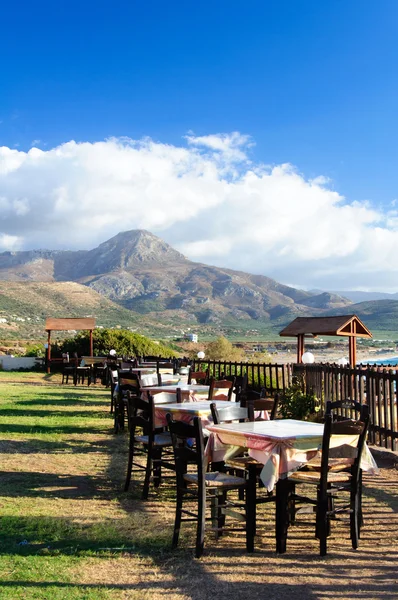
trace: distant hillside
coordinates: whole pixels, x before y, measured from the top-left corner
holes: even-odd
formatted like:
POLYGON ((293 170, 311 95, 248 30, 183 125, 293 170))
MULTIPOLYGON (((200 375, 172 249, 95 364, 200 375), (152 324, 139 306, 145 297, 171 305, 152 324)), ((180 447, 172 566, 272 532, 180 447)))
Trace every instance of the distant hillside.
POLYGON ((398 300, 398 293, 369 292, 361 291, 348 291, 340 292, 338 291, 333 293, 344 296, 349 299, 354 303, 358 303, 377 300, 398 300))
POLYGON ((89 288, 73 282, 58 283, 8 282, 0 281, 0 336, 5 337, 14 337, 14 335, 23 335, 31 337, 42 337, 44 333, 45 318, 49 316, 58 317, 71 317, 94 316, 97 320, 97 325, 108 326, 136 327, 140 319, 138 316, 114 303, 89 288))
POLYGON ((190 261, 158 237, 146 231, 136 230, 120 233, 93 250, 73 252, 44 250, 0 253, 0 278, 9 281, 33 281, 52 282, 68 280, 83 284, 125 308, 148 316, 150 320, 165 323, 172 323, 177 315, 181 324, 189 324, 217 326, 227 322, 247 329, 252 321, 269 322, 276 326, 298 315, 312 313, 320 314, 322 310, 349 303, 343 299, 336 296, 321 294, 317 297, 310 293, 283 285, 268 277, 214 267, 190 261))
POLYGON ((395 329, 397 340, 398 338, 398 300, 379 300, 377 301, 371 301, 352 304, 347 308, 342 308, 332 311, 328 311, 328 314, 356 314, 366 325, 371 331, 374 330, 393 332, 395 329))
MULTIPOLYGON (((180 335, 188 326, 203 333, 217 332, 236 335, 242 332, 277 331, 297 316, 312 316, 334 314, 358 314, 369 328, 392 330, 398 323, 394 306, 378 301, 353 305, 346 292, 341 294, 315 291, 309 292, 283 285, 268 277, 192 262, 152 233, 140 229, 120 233, 91 251, 63 251, 41 250, 0 253, 1 307, 3 313, 28 315, 31 324, 42 322, 45 316, 74 316, 90 314, 97 316, 99 324, 114 326, 135 326, 156 336, 180 335)), ((8 320, 2 327, 17 330, 25 321, 18 321, 12 326, 8 320)))

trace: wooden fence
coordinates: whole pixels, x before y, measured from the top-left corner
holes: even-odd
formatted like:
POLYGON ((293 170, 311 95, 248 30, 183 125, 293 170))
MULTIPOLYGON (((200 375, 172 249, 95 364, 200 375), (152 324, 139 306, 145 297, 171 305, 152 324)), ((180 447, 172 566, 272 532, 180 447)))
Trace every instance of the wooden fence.
POLYGON ((220 379, 223 374, 226 376, 233 375, 239 376, 247 373, 250 387, 259 391, 265 386, 267 393, 281 392, 291 385, 292 366, 284 364, 258 363, 218 361, 200 361, 196 360, 192 362, 191 371, 198 371, 209 368, 209 375, 220 379))
POLYGON ((317 397, 323 400, 339 400, 350 398, 361 404, 368 404, 371 418, 369 430, 369 441, 373 444, 394 450, 398 450, 398 410, 397 403, 398 369, 363 365, 353 368, 334 365, 322 364, 318 365, 294 365, 294 374, 301 374, 304 379, 306 388, 313 390, 317 397))
POLYGON ((323 403, 327 400, 337 400, 350 398, 361 404, 368 404, 371 417, 371 423, 369 429, 369 440, 372 444, 398 451, 398 411, 397 400, 398 378, 398 369, 363 365, 355 368, 327 364, 305 365, 254 363, 219 361, 201 361, 195 360, 192 365, 192 370, 197 371, 208 368, 211 375, 219 379, 222 375, 239 375, 247 373, 250 386, 254 389, 259 390, 264 386, 268 393, 282 392, 291 385, 293 375, 302 375, 306 389, 311 389, 323 403))

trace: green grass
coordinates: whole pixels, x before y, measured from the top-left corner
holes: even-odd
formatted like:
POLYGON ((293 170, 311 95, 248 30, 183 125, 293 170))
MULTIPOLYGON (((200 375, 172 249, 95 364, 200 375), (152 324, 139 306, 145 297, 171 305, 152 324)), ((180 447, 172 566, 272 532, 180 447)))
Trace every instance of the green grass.
POLYGON ((144 502, 140 500, 141 484, 139 480, 129 493, 122 492, 127 456, 127 434, 114 435, 109 410, 109 391, 99 387, 59 386, 60 376, 35 373, 0 373, 0 600, 72 600, 76 599, 93 600, 203 600, 208 598, 288 600, 293 597, 298 600, 338 597, 343 599, 355 597, 359 574, 364 598, 391 598, 396 580, 397 540, 397 481, 395 468, 380 477, 364 477, 365 527, 358 552, 351 550, 346 523, 334 522, 328 559, 318 559, 319 545, 314 536, 314 523, 294 528, 289 538, 288 553, 281 557, 274 553, 274 508, 269 504, 263 505, 254 555, 246 555, 243 532, 223 536, 216 542, 211 534, 206 535, 206 552, 200 561, 193 559, 192 549, 194 534, 184 523, 179 551, 170 551, 175 502, 173 484, 163 485, 144 502))
POLYGON ((103 563, 115 556, 121 556, 125 552, 134 552, 137 556, 162 555, 168 546, 170 537, 167 530, 147 527, 148 517, 134 493, 128 495, 121 492, 125 465, 127 435, 114 436, 109 411, 109 391, 102 388, 77 388, 53 385, 45 375, 1 373, 0 418, 1 483, 0 494, 0 598, 77 598, 98 599, 119 597, 117 586, 84 585, 78 582, 87 560, 103 563), (136 504, 137 511, 131 511, 132 501, 136 504))

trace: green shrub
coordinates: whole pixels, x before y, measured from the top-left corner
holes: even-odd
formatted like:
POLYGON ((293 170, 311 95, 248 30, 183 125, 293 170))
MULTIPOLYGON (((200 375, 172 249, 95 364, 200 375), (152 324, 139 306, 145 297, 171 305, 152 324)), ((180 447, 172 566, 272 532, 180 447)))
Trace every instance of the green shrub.
MULTIPOLYGON (((174 351, 169 347, 163 344, 158 344, 146 337, 136 333, 121 329, 97 329, 93 331, 93 338, 94 354, 97 356, 107 356, 111 349, 116 350, 118 356, 129 356, 158 355, 164 357, 168 357, 175 356, 174 351)), ((80 332, 73 337, 65 340, 59 344, 59 350, 63 353, 67 352, 71 355, 75 352, 80 356, 85 355, 89 355, 90 351, 89 332, 80 332)))
POLYGON ((281 398, 279 407, 279 411, 282 417, 287 419, 306 420, 316 417, 320 410, 320 403, 319 401, 313 392, 304 392, 303 379, 298 376, 293 377, 291 387, 287 388, 281 398))

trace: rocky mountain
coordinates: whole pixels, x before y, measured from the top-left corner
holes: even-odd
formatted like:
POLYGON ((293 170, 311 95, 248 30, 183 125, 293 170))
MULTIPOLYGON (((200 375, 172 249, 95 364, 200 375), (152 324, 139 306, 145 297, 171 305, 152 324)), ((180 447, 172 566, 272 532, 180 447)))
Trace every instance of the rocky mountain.
POLYGON ((228 323, 249 327, 255 321, 279 326, 300 315, 316 315, 335 308, 349 306, 351 301, 336 294, 325 293, 315 294, 283 285, 268 277, 215 267, 190 261, 155 235, 143 230, 135 230, 120 233, 91 251, 61 251, 41 250, 17 252, 5 252, 0 255, 0 280, 19 282, 73 282, 87 287, 126 309, 143 314, 147 314, 150 319, 162 322, 174 322, 198 324, 215 324, 228 323))

